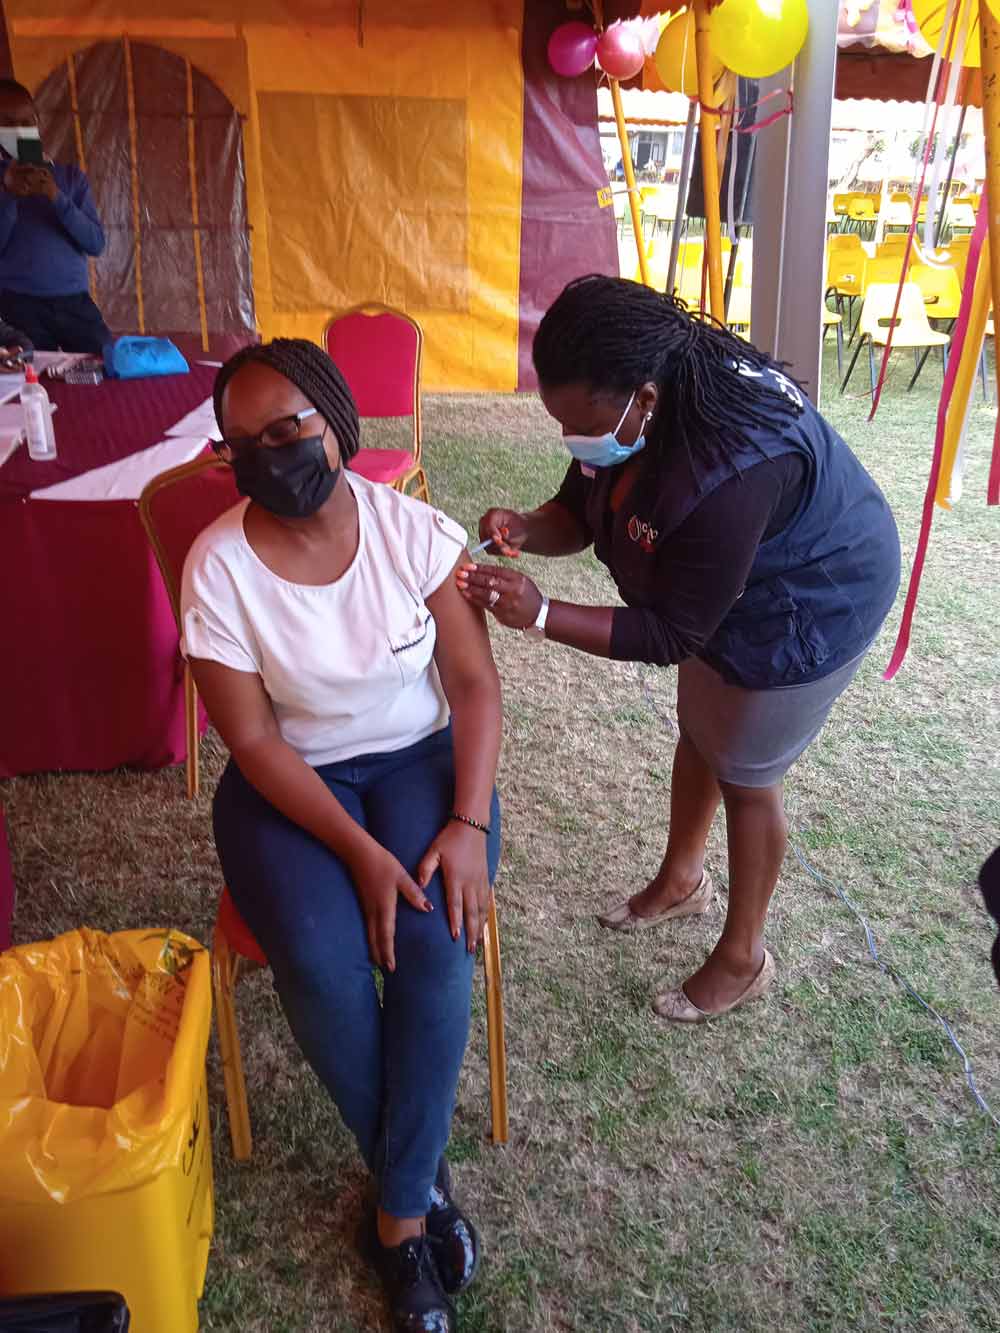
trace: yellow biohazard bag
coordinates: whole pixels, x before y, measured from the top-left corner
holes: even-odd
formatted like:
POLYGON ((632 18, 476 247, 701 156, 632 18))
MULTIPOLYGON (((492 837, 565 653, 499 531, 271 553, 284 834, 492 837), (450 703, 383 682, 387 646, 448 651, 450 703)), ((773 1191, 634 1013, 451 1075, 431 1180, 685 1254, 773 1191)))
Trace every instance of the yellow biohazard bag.
POLYGON ((173 931, 131 931, 111 935, 85 929, 0 954, 0 1295, 59 1290, 109 1290, 122 1292, 132 1313, 131 1333, 195 1333, 213 1222, 212 1174, 205 1069, 211 1012, 210 957, 195 940, 173 931))

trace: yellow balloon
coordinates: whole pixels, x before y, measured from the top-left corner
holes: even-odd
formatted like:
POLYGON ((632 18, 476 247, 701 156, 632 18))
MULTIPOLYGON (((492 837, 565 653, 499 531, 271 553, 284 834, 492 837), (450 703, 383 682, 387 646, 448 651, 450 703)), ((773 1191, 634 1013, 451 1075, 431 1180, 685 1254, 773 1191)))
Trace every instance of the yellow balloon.
MULTIPOLYGON (((670 92, 682 92, 690 98, 699 97, 697 66, 695 46, 695 24, 693 10, 687 10, 670 19, 663 29, 654 57, 656 67, 664 87, 670 92)), ((721 64, 713 57, 712 64, 713 83, 717 81, 723 71, 721 64)))
MULTIPOLYGON (((954 31, 952 59, 968 67, 979 68, 981 64, 979 10, 978 0, 960 0, 954 31), (960 53, 957 49, 959 35, 964 22, 966 37, 964 48, 960 53)), ((935 51, 938 46, 947 13, 947 0, 912 0, 912 12, 923 37, 935 51)), ((991 10, 996 14, 1000 11, 998 0, 989 0, 991 10)), ((947 41, 942 54, 947 56, 947 41)))
POLYGON ((713 51, 726 67, 743 77, 758 78, 770 76, 790 65, 803 45, 808 31, 808 0, 723 0, 711 13, 711 37, 713 51))

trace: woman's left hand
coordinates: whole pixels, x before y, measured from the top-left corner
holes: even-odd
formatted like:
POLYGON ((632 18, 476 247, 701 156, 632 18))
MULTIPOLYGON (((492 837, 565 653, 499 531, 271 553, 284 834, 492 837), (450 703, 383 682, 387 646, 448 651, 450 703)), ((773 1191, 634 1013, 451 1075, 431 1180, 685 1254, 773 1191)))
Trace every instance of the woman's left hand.
POLYGON ((486 837, 483 832, 455 821, 449 821, 436 837, 419 865, 416 878, 420 889, 425 890, 436 871, 440 870, 444 883, 449 925, 453 939, 459 939, 464 918, 468 951, 473 954, 481 941, 486 923, 491 893, 486 854, 486 837))
POLYGON ((524 629, 534 624, 542 604, 542 594, 530 578, 516 571, 500 566, 468 564, 459 567, 456 576, 459 589, 464 597, 475 606, 491 612, 500 623, 512 629, 524 629))

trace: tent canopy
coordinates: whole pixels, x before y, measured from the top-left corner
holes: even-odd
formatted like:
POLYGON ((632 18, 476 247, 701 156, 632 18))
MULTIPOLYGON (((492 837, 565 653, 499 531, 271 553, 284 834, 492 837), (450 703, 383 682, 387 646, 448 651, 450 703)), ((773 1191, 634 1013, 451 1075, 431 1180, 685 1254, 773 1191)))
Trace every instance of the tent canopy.
POLYGON ((421 322, 426 336, 425 383, 434 388, 510 390, 531 384, 530 340, 541 312, 565 282, 582 271, 617 270, 614 221, 597 197, 607 180, 601 160, 594 81, 555 79, 544 60, 547 37, 566 12, 563 0, 413 0, 99 0, 3 0, 15 76, 39 93, 45 136, 90 172, 109 234, 108 253, 94 269, 97 295, 113 302, 119 327, 175 330, 182 307, 192 330, 213 325, 213 274, 223 271, 219 251, 246 234, 253 310, 263 334, 317 338, 330 314, 368 299, 402 306, 421 322), (223 126, 230 137, 228 187, 204 169, 219 155, 223 126), (168 266, 172 281, 152 281, 154 257, 168 266), (159 297, 173 287, 175 298, 165 325, 159 297))

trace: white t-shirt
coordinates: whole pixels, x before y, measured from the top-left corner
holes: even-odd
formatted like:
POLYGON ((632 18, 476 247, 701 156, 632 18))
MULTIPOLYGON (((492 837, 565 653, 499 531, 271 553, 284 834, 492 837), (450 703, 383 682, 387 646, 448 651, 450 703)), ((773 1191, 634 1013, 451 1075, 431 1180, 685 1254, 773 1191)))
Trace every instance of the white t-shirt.
POLYGON ((438 510, 346 471, 340 484, 349 484, 357 500, 360 544, 348 570, 332 585, 308 586, 288 582, 269 570, 254 552, 245 535, 242 521, 250 501, 242 501, 205 529, 193 543, 185 563, 181 593, 182 653, 259 675, 270 698, 282 737, 313 767, 364 754, 404 749, 447 725, 449 713, 433 658, 437 628, 425 601, 449 576, 466 544, 466 531, 438 510))

